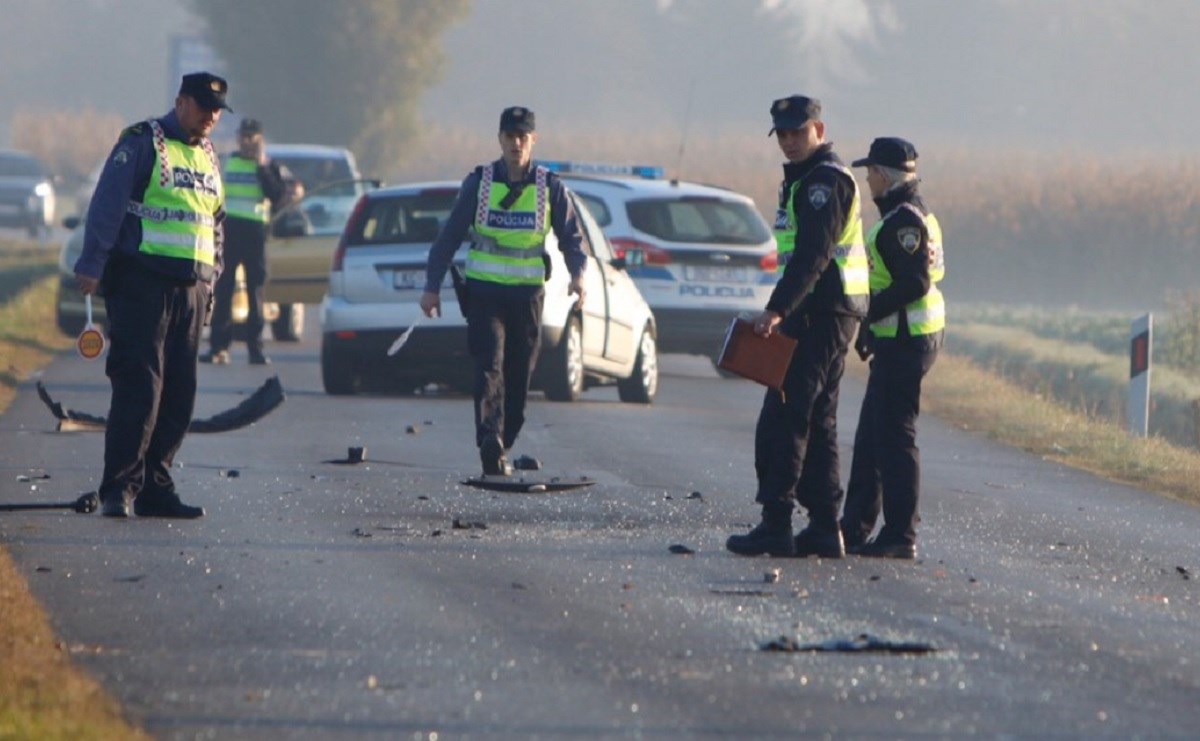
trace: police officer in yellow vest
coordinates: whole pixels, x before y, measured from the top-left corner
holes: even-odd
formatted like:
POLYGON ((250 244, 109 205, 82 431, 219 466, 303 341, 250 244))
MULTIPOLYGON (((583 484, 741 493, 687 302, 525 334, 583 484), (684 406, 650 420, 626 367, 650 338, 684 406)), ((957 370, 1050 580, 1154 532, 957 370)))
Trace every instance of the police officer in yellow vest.
POLYGON ((456 202, 430 251, 425 288, 419 303, 426 316, 441 315, 439 290, 456 252, 466 239, 470 244, 466 265, 468 349, 473 359, 476 438, 484 474, 505 475, 511 472, 505 452, 512 447, 524 422, 526 398, 540 344, 546 262, 543 258, 545 237, 553 230, 570 275, 569 293, 577 295, 580 309, 584 300, 583 275, 587 259, 582 247, 582 232, 565 187, 555 174, 533 164, 531 151, 536 140, 535 113, 526 107, 508 107, 501 113, 498 138, 503 157, 476 169, 463 180, 456 202))
POLYGON ((229 348, 233 339, 232 305, 236 284, 236 270, 239 265, 243 268, 248 305, 245 327, 245 339, 251 364, 268 364, 271 360, 263 353, 263 294, 267 276, 266 238, 272 212, 283 205, 293 178, 285 168, 267 157, 262 124, 258 120, 247 118, 241 121, 238 130, 238 150, 230 155, 224 164, 223 179, 226 190, 225 271, 216 285, 210 333, 210 352, 200 358, 204 363, 227 364, 230 360, 229 348))
POLYGON ((202 508, 182 503, 171 475, 172 462, 191 420, 196 392, 198 344, 213 284, 222 269, 224 194, 218 162, 208 138, 226 106, 226 80, 205 72, 183 75, 173 112, 124 129, 105 164, 87 213, 83 251, 74 268, 78 285, 85 294, 104 294, 111 342, 105 366, 113 391, 105 435, 104 468, 99 491, 103 516, 128 517, 130 500, 138 516, 192 519, 204 515, 202 508))
POLYGON ((881 216, 868 235, 871 299, 869 313, 860 330, 855 349, 864 360, 871 357, 869 378, 855 438, 852 467, 841 524, 849 551, 866 557, 915 559, 919 485, 919 453, 915 438, 922 379, 934 364, 944 339, 945 303, 937 284, 945 275, 941 228, 918 192, 915 146, 900 137, 875 138, 866 157, 853 162, 854 167, 867 167, 867 181, 881 216), (875 539, 867 542, 882 509, 884 523, 875 539))
POLYGON ((766 392, 755 434, 756 501, 762 506, 762 522, 747 534, 731 535, 726 549, 741 555, 844 557, 845 553, 837 519, 842 499, 836 429, 838 395, 846 353, 868 301, 868 273, 856 180, 826 141, 819 100, 795 95, 774 101, 770 111, 778 144, 786 159, 776 221, 776 235, 781 275, 764 311, 755 320, 755 330, 766 337, 779 330, 798 341, 781 393, 771 389, 766 392), (793 537, 791 516, 797 500, 807 511, 809 524, 793 537))

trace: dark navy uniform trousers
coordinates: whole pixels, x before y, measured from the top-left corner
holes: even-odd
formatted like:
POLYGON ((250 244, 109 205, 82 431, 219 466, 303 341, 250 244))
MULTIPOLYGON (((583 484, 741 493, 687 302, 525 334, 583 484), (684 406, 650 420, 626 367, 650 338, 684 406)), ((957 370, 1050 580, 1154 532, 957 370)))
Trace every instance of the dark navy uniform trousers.
POLYGON ((210 332, 210 346, 214 351, 227 350, 233 342, 232 304, 236 286, 236 268, 241 264, 244 273, 248 303, 248 312, 245 327, 247 345, 251 352, 261 352, 263 348, 264 310, 264 290, 268 275, 266 245, 267 225, 247 219, 231 217, 225 220, 224 270, 215 287, 214 306, 210 332))
POLYGON ((852 464, 841 525, 849 543, 862 543, 869 537, 882 509, 884 524, 877 538, 879 542, 915 544, 920 481, 919 451, 916 441, 916 424, 919 413, 921 381, 932 367, 943 343, 944 332, 925 336, 875 340, 868 381, 855 438, 852 464))
POLYGON ((540 346, 541 324, 545 293, 542 286, 508 286, 468 279, 468 301, 467 320, 468 348, 474 363, 474 397, 477 446, 490 437, 499 437, 505 449, 511 448, 524 424, 526 400, 540 346))
POLYGON ((772 389, 767 390, 756 428, 755 441, 755 466, 758 482, 756 501, 768 508, 790 509, 795 500, 807 509, 812 527, 827 531, 835 530, 843 493, 840 482, 836 416, 840 383, 844 370, 846 352, 859 322, 858 318, 834 314, 813 314, 802 329, 788 328, 798 342, 784 382, 783 395, 772 389))
POLYGON ((104 471, 99 493, 101 499, 126 497, 169 497, 175 494, 170 472, 174 456, 182 443, 192 416, 197 385, 197 349, 206 311, 208 288, 201 282, 175 279, 140 266, 135 260, 110 261, 103 281, 111 344, 105 367, 113 390, 105 434, 104 471))

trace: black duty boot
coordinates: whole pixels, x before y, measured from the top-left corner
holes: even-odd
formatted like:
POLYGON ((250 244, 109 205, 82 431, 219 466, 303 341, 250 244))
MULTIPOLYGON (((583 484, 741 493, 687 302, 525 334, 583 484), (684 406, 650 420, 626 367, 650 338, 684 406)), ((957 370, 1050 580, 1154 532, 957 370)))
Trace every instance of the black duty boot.
POLYGON ((480 447, 480 457, 484 475, 491 475, 508 476, 512 474, 512 469, 506 458, 505 451, 501 442, 498 438, 492 437, 484 440, 480 447))
POLYGON ((789 520, 781 522, 765 520, 745 535, 736 534, 729 537, 726 543, 726 549, 738 555, 749 556, 769 555, 776 557, 788 557, 794 555, 793 530, 789 520))
POLYGON ((796 535, 794 542, 795 556, 800 557, 815 556, 834 559, 844 558, 846 552, 841 531, 837 528, 830 530, 819 529, 811 525, 796 535))
POLYGON ((205 516, 204 508, 185 504, 176 496, 148 496, 140 495, 134 499, 133 510, 138 517, 150 517, 176 519, 195 519, 205 516))
POLYGON ((122 495, 107 495, 101 498, 100 512, 102 516, 116 518, 126 518, 129 514, 129 510, 126 498, 122 495))
POLYGON ((871 558, 886 558, 908 560, 914 560, 917 556, 917 548, 915 544, 901 541, 886 540, 882 541, 878 538, 855 548, 852 553, 859 556, 871 558))

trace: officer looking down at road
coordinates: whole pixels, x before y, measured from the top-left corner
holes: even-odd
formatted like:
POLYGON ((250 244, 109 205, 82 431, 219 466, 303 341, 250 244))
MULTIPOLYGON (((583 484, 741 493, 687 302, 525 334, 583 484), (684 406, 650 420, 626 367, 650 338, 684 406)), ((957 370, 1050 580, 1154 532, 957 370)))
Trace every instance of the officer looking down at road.
POLYGON ((581 230, 565 186, 554 173, 532 164, 532 150, 537 138, 533 110, 512 106, 501 113, 498 138, 503 158, 479 167, 464 179, 454 206, 430 251, 425 287, 419 304, 427 317, 441 315, 440 288, 457 250, 469 239, 465 286, 468 349, 473 359, 476 436, 484 475, 508 475, 511 471, 505 452, 512 447, 525 421, 526 398, 539 348, 548 258, 544 254, 546 236, 553 229, 570 275, 569 293, 577 295, 580 309, 584 301, 583 273, 587 262, 581 230))
POLYGON ((270 360, 263 352, 263 295, 267 277, 267 233, 272 214, 285 204, 294 180, 287 168, 267 158, 262 124, 258 120, 247 118, 240 123, 238 130, 238 149, 226 159, 222 180, 226 188, 225 269, 221 278, 216 284, 210 334, 210 352, 201 357, 201 361, 216 364, 227 364, 230 360, 229 348, 233 338, 232 304, 236 286, 236 270, 239 265, 243 267, 248 306, 248 312, 245 324, 245 339, 251 364, 269 364, 270 360))
POLYGON ((227 81, 204 71, 183 76, 173 112, 124 129, 105 164, 87 213, 83 251, 75 266, 76 280, 84 295, 104 294, 111 342, 105 369, 113 389, 105 436, 104 467, 99 493, 103 516, 127 518, 130 499, 137 516, 193 519, 204 515, 203 508, 184 504, 175 490, 170 468, 191 421, 197 384, 197 350, 214 283, 222 269, 224 197, 218 161, 208 138, 226 106, 227 81))
POLYGON ((844 557, 845 551, 837 520, 841 502, 836 422, 839 387, 850 342, 868 304, 868 270, 856 180, 826 142, 819 100, 795 95, 774 101, 770 111, 778 144, 786 159, 775 226, 781 275, 764 311, 755 320, 755 332, 766 337, 778 330, 798 341, 781 390, 767 389, 756 428, 754 461, 758 484, 756 500, 762 507, 762 522, 748 533, 729 536, 726 549, 741 555, 844 557), (791 517, 796 500, 807 509, 809 525, 793 538, 791 517))
POLYGON ((937 284, 944 277, 944 256, 940 226, 918 192, 915 146, 901 138, 875 138, 867 157, 853 162, 853 167, 868 167, 867 181, 881 217, 867 237, 870 262, 870 310, 859 331, 856 349, 862 359, 873 358, 855 439, 852 467, 841 525, 849 552, 864 556, 915 559, 920 474, 916 430, 922 380, 934 364, 944 340, 945 303, 937 284), (874 529, 881 507, 885 522, 874 541, 864 542, 874 529))

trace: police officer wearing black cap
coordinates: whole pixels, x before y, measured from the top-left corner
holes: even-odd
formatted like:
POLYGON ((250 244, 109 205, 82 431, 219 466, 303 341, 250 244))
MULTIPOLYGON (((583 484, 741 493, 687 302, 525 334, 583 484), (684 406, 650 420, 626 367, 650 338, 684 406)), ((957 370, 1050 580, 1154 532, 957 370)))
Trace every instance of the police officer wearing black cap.
POLYGON ((130 500, 138 516, 192 519, 203 516, 204 509, 182 503, 171 475, 172 462, 191 420, 196 392, 198 343, 214 283, 222 269, 224 194, 218 161, 208 138, 226 106, 227 81, 206 71, 183 76, 173 110, 163 116, 125 128, 105 163, 87 214, 83 251, 74 268, 78 285, 85 295, 102 294, 105 298, 111 343, 106 364, 113 392, 105 435, 104 468, 99 491, 103 516, 128 517, 130 500))
POLYGON ((786 159, 775 228, 781 275, 764 311, 755 319, 755 331, 766 337, 779 330, 798 341, 781 391, 767 390, 755 433, 755 467, 758 483, 756 500, 762 507, 762 522, 746 534, 729 536, 726 549, 741 555, 844 557, 845 551, 837 519, 842 497, 839 474, 836 423, 838 396, 846 353, 868 301, 868 273, 856 180, 826 141, 820 103, 816 99, 795 95, 774 101, 770 111, 778 144, 786 159), (792 512, 797 501, 807 510, 809 524, 793 537, 792 512))
POLYGON ((507 107, 500 116, 498 139, 503 157, 476 169, 464 179, 453 208, 430 251, 425 288, 419 304, 427 317, 441 315, 439 290, 455 253, 466 240, 470 243, 466 266, 468 348, 474 362, 474 387, 476 438, 484 475, 510 474, 506 451, 512 447, 525 420, 526 397, 539 348, 547 261, 543 258, 546 236, 553 230, 570 275, 569 293, 579 296, 575 311, 582 311, 584 299, 583 275, 587 258, 582 246, 582 233, 564 183, 553 173, 532 163, 532 150, 537 137, 534 112, 522 106, 507 107))
POLYGON ((875 138, 866 157, 852 162, 855 167, 867 167, 867 181, 882 218, 866 236, 870 263, 871 305, 856 342, 856 350, 864 360, 871 358, 869 378, 855 438, 853 460, 841 525, 849 551, 867 557, 914 559, 917 553, 916 533, 919 487, 919 453, 915 438, 922 379, 933 366, 944 339, 945 303, 937 284, 945 276, 941 228, 919 194, 916 170, 917 151, 911 143, 897 137, 875 138), (882 508, 884 524, 873 541, 867 542, 882 508))
POLYGON ((267 157, 262 123, 256 119, 244 118, 237 129, 238 149, 225 160, 222 176, 226 190, 225 271, 216 285, 210 333, 210 352, 200 357, 202 362, 226 365, 230 360, 229 348, 233 339, 232 305, 236 284, 236 270, 239 265, 243 268, 248 304, 245 332, 250 364, 264 365, 271 363, 263 350, 263 293, 267 278, 266 239, 272 213, 284 205, 294 179, 286 168, 267 157))

